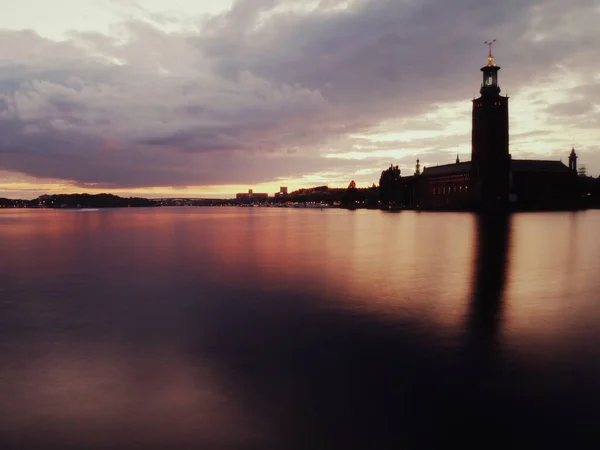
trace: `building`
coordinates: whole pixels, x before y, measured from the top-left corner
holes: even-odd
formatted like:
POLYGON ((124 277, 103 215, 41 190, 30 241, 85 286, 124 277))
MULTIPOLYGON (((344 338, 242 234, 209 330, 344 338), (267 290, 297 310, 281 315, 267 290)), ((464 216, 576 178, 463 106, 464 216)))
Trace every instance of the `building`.
POLYGON ((266 193, 254 193, 252 189, 249 189, 248 193, 240 193, 236 194, 236 200, 241 201, 250 201, 255 200, 264 201, 268 199, 269 195, 266 193))
POLYGON ((273 195, 277 198, 282 197, 287 197, 288 195, 288 187, 286 186, 280 186, 279 191, 273 195))
POLYGON ((463 210, 533 209, 576 209, 578 200, 577 165, 577 156, 573 147, 570 154, 568 167, 560 161, 540 160, 512 160, 509 150, 509 114, 508 109, 509 97, 502 95, 498 80, 499 67, 495 64, 490 45, 486 65, 480 69, 483 76, 479 97, 472 101, 472 120, 471 161, 461 162, 458 154, 455 163, 421 169, 419 159, 413 176, 402 177, 396 182, 395 193, 397 202, 408 208, 463 210))

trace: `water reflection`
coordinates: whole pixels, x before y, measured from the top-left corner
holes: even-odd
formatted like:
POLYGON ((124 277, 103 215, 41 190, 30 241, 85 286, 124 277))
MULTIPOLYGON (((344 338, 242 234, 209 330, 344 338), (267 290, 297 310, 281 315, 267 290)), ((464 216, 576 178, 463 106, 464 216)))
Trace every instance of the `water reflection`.
POLYGON ((472 297, 466 322, 467 342, 467 353, 473 356, 489 357, 494 353, 498 351, 501 340, 503 313, 503 306, 509 257, 511 216, 506 214, 480 215, 477 218, 476 241, 476 253, 472 286, 472 297))
POLYGON ((0 447, 50 448, 59 441, 80 448, 111 448, 131 446, 173 448, 345 449, 438 448, 450 445, 513 448, 533 442, 532 448, 557 444, 580 448, 599 441, 593 427, 600 398, 600 364, 595 343, 600 335, 600 313, 597 303, 600 246, 593 238, 599 225, 600 214, 570 215, 479 217, 466 214, 381 214, 377 212, 308 211, 181 208, 172 210, 99 212, 87 217, 65 212, 35 212, 18 220, 0 220, 0 247, 14 258, 0 260, 0 415, 0 447), (543 280, 552 280, 561 288, 550 292, 543 280), (531 339, 544 333, 547 339, 531 339))
POLYGON ((73 344, 55 341, 54 345, 37 344, 34 354, 29 346, 29 355, 13 355, 1 370, 0 403, 0 442, 2 449, 73 448, 237 448, 265 440, 261 422, 249 411, 244 411, 229 396, 210 369, 196 361, 156 348, 146 352, 141 347, 127 353, 122 342, 73 344))

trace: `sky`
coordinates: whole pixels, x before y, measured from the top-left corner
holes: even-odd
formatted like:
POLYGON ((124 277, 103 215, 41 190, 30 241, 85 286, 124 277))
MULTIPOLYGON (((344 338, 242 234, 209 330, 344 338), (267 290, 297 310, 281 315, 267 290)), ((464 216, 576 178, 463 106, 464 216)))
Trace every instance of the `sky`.
POLYGON ((488 50, 483 41, 497 39, 494 50, 502 92, 510 97, 510 151, 513 157, 566 160, 573 145, 589 175, 600 175, 600 26, 600 0, 508 0, 489 2, 476 0, 149 0, 0 0, 0 197, 33 198, 46 193, 109 192, 121 195, 192 197, 228 196, 249 190, 273 193, 282 185, 294 189, 325 184, 343 188, 353 179, 361 187, 377 183, 382 170, 392 164, 399 165, 403 175, 412 175, 417 157, 427 167, 470 158, 471 100, 477 95, 488 50))

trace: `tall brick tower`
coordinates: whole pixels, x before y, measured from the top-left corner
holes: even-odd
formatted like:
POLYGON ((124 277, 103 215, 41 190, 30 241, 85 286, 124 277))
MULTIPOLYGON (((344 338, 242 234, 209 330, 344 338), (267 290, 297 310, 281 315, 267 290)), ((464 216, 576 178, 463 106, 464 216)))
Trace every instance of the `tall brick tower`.
POLYGON ((498 74, 500 67, 495 64, 492 52, 492 45, 495 40, 485 43, 490 47, 486 65, 480 69, 483 74, 483 80, 480 91, 481 96, 473 101, 472 124, 472 161, 471 188, 472 198, 477 208, 492 208, 505 206, 509 199, 510 156, 509 149, 508 97, 500 95, 501 90, 498 84, 498 74))

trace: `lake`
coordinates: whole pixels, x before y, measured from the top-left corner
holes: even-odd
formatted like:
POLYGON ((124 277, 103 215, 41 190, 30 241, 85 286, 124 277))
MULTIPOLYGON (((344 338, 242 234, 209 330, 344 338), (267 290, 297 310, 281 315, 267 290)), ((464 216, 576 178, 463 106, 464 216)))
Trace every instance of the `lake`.
POLYGON ((73 448, 332 449, 503 448, 600 448, 600 211, 565 213, 528 213, 486 218, 466 213, 437 213, 255 208, 158 208, 90 211, 62 210, 0 210, 0 449, 73 448))

